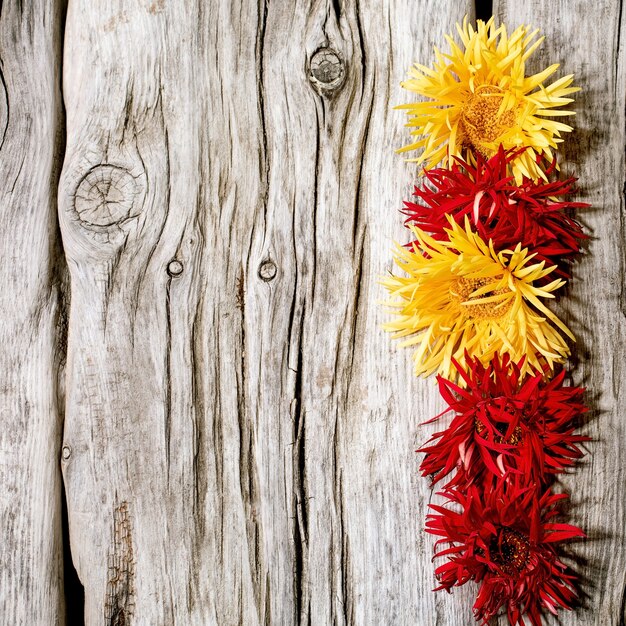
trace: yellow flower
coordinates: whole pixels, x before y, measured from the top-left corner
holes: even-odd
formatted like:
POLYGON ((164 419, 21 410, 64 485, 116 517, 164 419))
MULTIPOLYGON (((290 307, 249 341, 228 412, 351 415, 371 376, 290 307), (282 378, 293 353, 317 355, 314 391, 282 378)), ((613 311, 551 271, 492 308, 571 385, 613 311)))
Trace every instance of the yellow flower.
POLYGON ((508 36, 504 24, 496 28, 493 17, 486 23, 478 19, 476 30, 465 19, 462 27, 457 24, 461 47, 447 34, 450 53, 445 55, 435 48, 436 61, 433 69, 417 64, 409 70, 411 78, 400 84, 405 88, 425 97, 427 101, 396 106, 407 111, 412 135, 418 138, 415 142, 402 148, 398 152, 422 149, 421 155, 413 160, 431 167, 441 162, 446 166, 454 155, 471 159, 470 147, 488 157, 494 155, 501 143, 505 149, 527 147, 511 164, 511 171, 518 183, 526 176, 535 180, 547 177, 536 161, 537 154, 552 159, 552 152, 562 140, 561 133, 572 131, 569 125, 545 117, 573 115, 572 111, 554 109, 574 101, 567 96, 580 89, 572 86, 573 76, 565 76, 544 87, 544 83, 560 66, 555 63, 536 75, 525 76, 525 63, 544 39, 536 39, 538 31, 529 32, 528 26, 520 26, 508 36))
POLYGON ((501 355, 507 352, 515 363, 525 356, 522 373, 547 365, 551 371, 570 354, 563 333, 574 340, 572 333, 558 317, 547 308, 541 300, 554 297, 553 293, 565 283, 562 279, 544 280, 556 267, 544 267, 544 262, 532 263, 533 255, 519 245, 513 250, 495 251, 491 242, 485 243, 471 228, 467 217, 463 228, 449 217, 448 241, 437 241, 415 226, 410 227, 416 239, 411 249, 398 245, 394 260, 407 276, 387 276, 382 282, 391 295, 390 305, 396 316, 393 321, 384 325, 397 338, 406 338, 401 345, 417 347, 414 353, 416 375, 427 376, 435 372, 456 379, 456 371, 451 362, 452 357, 463 366, 465 350, 472 357, 478 357, 486 366, 497 351, 501 355))

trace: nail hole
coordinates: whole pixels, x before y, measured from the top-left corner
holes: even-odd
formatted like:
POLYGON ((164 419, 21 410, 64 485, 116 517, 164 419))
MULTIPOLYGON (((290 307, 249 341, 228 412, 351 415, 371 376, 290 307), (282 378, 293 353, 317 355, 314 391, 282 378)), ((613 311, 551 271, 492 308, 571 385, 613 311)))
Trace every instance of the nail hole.
POLYGON ((258 274, 261 279, 267 282, 275 278, 277 271, 277 267, 275 263, 271 259, 267 259, 261 263, 258 270, 258 274))
POLYGON ((72 453, 71 447, 68 445, 64 445, 62 448, 62 459, 67 461, 70 457, 72 453))
POLYGON ((182 274, 183 270, 183 266, 181 262, 175 259, 170 261, 167 267, 167 271, 169 275, 174 277, 182 274))
POLYGON ((345 66, 338 52, 330 48, 324 47, 318 49, 312 56, 310 62, 310 73, 309 77, 312 83, 319 89, 326 91, 335 90, 341 86, 345 78, 345 66))

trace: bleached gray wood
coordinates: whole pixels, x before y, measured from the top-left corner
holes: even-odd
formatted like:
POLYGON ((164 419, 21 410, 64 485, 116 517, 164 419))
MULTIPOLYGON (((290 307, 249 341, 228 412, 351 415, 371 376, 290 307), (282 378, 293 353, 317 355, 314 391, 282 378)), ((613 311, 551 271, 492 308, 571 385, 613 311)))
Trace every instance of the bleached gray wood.
POLYGON ((64 624, 60 451, 62 422, 57 375, 64 356, 60 285, 64 267, 56 218, 56 190, 62 153, 63 125, 60 87, 62 2, 35 0, 24 2, 0 2, 0 258, 0 311, 0 541, 0 624, 45 625, 64 624))
POLYGON ((594 439, 586 446, 589 453, 577 470, 563 479, 563 487, 572 493, 571 518, 589 534, 588 540, 572 547, 572 552, 584 577, 584 609, 548 623, 583 626, 623 625, 626 618, 626 587, 625 516, 626 468, 623 450, 626 431, 624 360, 626 355, 626 331, 624 297, 625 238, 624 213, 626 121, 626 59, 624 47, 626 25, 622 0, 590 3, 579 0, 545 2, 526 0, 496 0, 494 10, 511 28, 524 23, 540 28, 546 39, 530 70, 556 62, 562 63, 562 74, 574 73, 583 91, 576 95, 576 116, 573 120, 574 132, 564 140, 561 159, 565 171, 579 177, 580 198, 594 205, 578 216, 592 234, 588 252, 575 269, 575 278, 560 303, 561 312, 579 339, 571 363, 574 382, 588 387, 588 397, 593 409, 582 430, 594 439))
MULTIPOLYGON (((385 318, 378 279, 390 266, 392 241, 406 238, 397 209, 410 193, 417 169, 392 152, 406 141, 403 112, 390 109, 407 98, 398 85, 412 61, 429 61, 432 47, 471 9, 471 3, 397 0, 333 3, 71 0, 67 19, 63 70, 68 142, 59 198, 59 211, 72 286, 63 458, 73 557, 86 591, 86 624, 239 624, 470 625, 473 589, 433 595, 432 540, 421 531, 432 490, 417 474, 419 459, 413 452, 432 430, 417 424, 442 409, 432 381, 415 381, 407 351, 397 351, 379 325, 385 318)), ((585 464, 563 482, 574 494, 573 518, 590 531, 591 539, 574 550, 586 560, 588 608, 563 617, 560 624, 621 624, 624 585, 622 433, 623 288, 624 62, 619 3, 497 1, 494 9, 512 26, 527 21, 547 34, 544 61, 561 60, 585 88, 564 154, 581 178, 582 196, 597 206, 583 218, 596 236, 562 307, 580 338, 574 378, 599 395, 587 432, 597 439, 585 464)))
POLYGON ((472 7, 460 2, 293 3, 103 2, 72 0, 66 24, 64 82, 69 141, 60 188, 60 216, 72 287, 63 468, 69 509, 72 554, 86 593, 86 624, 190 624, 467 624, 456 600, 432 595, 431 542, 420 532, 430 490, 417 476, 417 423, 440 408, 433 385, 413 380, 407 353, 397 351, 379 327, 385 314, 375 301, 383 296, 376 279, 389 267, 392 240, 405 237, 397 211, 417 172, 392 151, 406 140, 403 114, 389 107, 406 99, 398 85, 412 61, 431 57, 432 44, 472 7))

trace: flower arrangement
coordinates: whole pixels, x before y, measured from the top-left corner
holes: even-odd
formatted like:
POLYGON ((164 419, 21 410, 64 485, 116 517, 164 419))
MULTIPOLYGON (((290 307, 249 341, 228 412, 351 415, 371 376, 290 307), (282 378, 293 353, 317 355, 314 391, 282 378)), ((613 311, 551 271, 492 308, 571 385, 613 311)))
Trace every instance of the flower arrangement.
POLYGON ((561 503, 569 496, 554 492, 555 477, 575 465, 588 438, 575 432, 580 418, 586 411, 583 388, 565 385, 565 364, 574 335, 548 305, 571 276, 571 263, 580 253, 586 236, 571 212, 589 205, 571 200, 575 178, 559 179, 555 151, 571 127, 557 120, 573 112, 562 108, 572 102, 572 75, 546 83, 559 68, 556 64, 527 77, 525 63, 543 40, 523 25, 508 35, 505 25, 496 26, 493 18, 474 27, 466 20, 456 29, 460 41, 447 35, 448 53, 436 50, 433 68, 416 64, 402 86, 422 97, 421 101, 404 105, 415 141, 398 151, 422 150, 415 161, 426 164, 423 184, 414 188, 414 201, 405 201, 403 211, 412 241, 395 249, 394 258, 399 271, 383 279, 393 317, 384 327, 412 349, 416 376, 436 375, 438 389, 447 409, 430 421, 446 422, 422 447, 421 473, 440 486, 443 505, 431 505, 425 529, 438 538, 435 547, 437 590, 452 588, 472 581, 478 585, 473 615, 483 625, 504 609, 512 626, 542 626, 542 613, 572 608, 576 600, 576 575, 560 560, 561 543, 585 535, 579 528, 559 521, 561 503))

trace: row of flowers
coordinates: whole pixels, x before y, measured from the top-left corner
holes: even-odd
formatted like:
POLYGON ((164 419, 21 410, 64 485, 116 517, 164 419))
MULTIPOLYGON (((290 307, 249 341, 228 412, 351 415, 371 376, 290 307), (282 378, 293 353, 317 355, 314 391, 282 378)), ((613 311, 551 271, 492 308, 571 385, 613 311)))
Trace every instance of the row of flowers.
POLYGON ((509 34, 492 20, 472 26, 466 21, 457 28, 460 43, 448 35, 449 53, 436 50, 434 67, 415 65, 403 86, 424 97, 422 101, 399 107, 407 110, 416 141, 402 150, 422 149, 417 161, 426 164, 423 185, 414 190, 415 202, 405 202, 404 213, 413 241, 395 249, 395 263, 402 272, 384 278, 394 318, 385 327, 406 346, 412 346, 416 375, 436 375, 440 394, 448 408, 430 421, 448 421, 422 448, 421 472, 439 486, 443 505, 432 505, 425 529, 436 536, 435 556, 444 560, 435 570, 439 589, 449 590, 472 580, 479 584, 473 614, 484 625, 504 607, 511 625, 541 626, 543 612, 572 607, 576 599, 576 576, 560 559, 561 542, 585 535, 577 527, 557 521, 567 494, 555 492, 555 478, 582 458, 581 444, 588 439, 576 432, 585 407, 582 388, 566 385, 564 364, 575 336, 547 305, 571 276, 570 263, 580 252, 586 236, 571 213, 588 205, 570 200, 575 178, 559 179, 555 150, 570 126, 548 118, 572 114, 558 107, 572 102, 572 76, 544 84, 559 66, 554 64, 538 74, 526 76, 525 63, 543 40, 523 26, 509 34))

